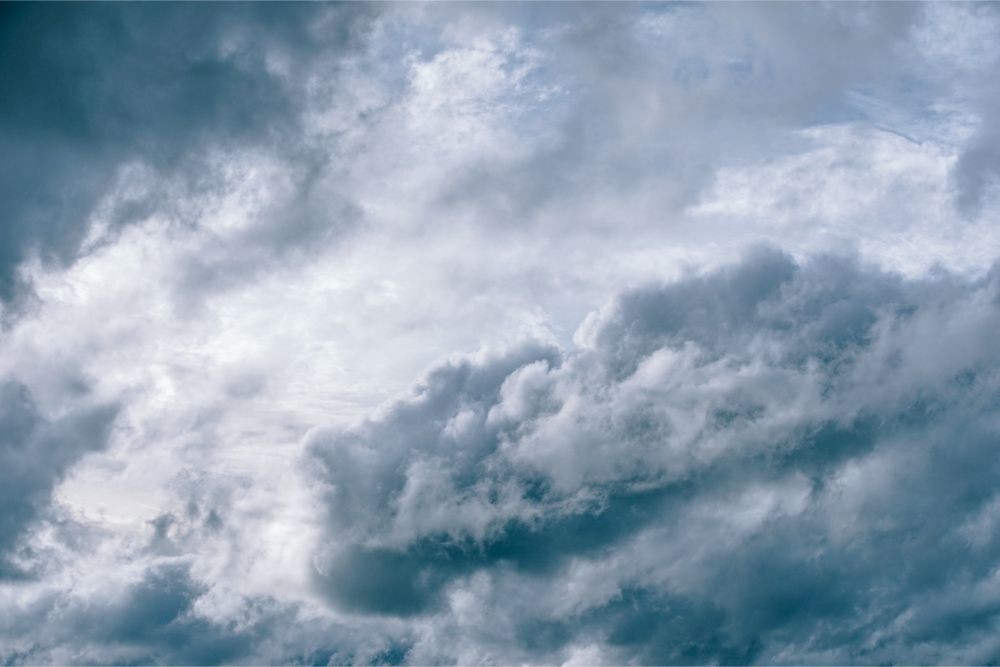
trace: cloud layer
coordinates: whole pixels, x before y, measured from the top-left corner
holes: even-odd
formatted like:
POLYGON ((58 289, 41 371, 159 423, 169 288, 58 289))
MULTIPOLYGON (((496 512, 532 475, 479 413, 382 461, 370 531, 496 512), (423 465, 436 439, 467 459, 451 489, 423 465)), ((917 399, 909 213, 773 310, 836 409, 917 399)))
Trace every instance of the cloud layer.
POLYGON ((0 17, 0 179, 0 661, 13 664, 337 664, 994 663, 998 658, 997 522, 998 270, 997 66, 1000 61, 1000 15, 991 4, 346 4, 282 5, 4 5, 0 17))

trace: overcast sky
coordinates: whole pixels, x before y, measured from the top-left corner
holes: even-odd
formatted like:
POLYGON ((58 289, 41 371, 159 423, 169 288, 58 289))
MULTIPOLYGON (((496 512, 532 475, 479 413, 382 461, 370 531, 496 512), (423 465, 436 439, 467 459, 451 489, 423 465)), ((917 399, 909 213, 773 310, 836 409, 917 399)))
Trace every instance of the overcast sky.
POLYGON ((6 4, 0 10, 0 663, 613 664, 996 664, 1000 656, 1000 263, 1000 4, 597 4, 6 4))

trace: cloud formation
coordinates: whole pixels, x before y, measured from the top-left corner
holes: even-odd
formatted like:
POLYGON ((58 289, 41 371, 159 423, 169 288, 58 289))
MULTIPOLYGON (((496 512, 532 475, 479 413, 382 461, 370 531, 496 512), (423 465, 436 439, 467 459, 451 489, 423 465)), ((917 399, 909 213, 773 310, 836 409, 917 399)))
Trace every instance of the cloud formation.
MULTIPOLYGON (((465 594, 501 617, 520 618, 522 653, 492 654, 495 660, 560 660, 577 642, 603 643, 610 661, 651 663, 768 662, 988 661, 994 656, 995 548, 990 518, 994 495, 998 373, 995 331, 1000 312, 995 275, 971 284, 948 277, 909 282, 843 257, 821 256, 800 265, 777 250, 760 249, 733 266, 670 284, 627 291, 586 322, 577 334, 583 349, 567 354, 533 344, 478 358, 455 360, 431 370, 411 395, 352 428, 315 432, 309 444, 326 495, 328 544, 317 556, 317 584, 335 606, 353 611, 394 616, 459 614, 456 603, 465 594), (529 601, 506 598, 508 587, 534 591, 529 601)), ((441 647, 416 646, 413 661, 468 660, 441 647)))
POLYGON ((985 4, 345 4, 257 5, 3 5, 0 18, 0 168, 0 662, 17 664, 748 663, 996 662, 995 415, 997 411, 997 96, 1000 14, 985 4))
POLYGON ((48 509, 53 489, 71 466, 86 454, 104 447, 117 409, 116 405, 95 405, 79 408, 55 420, 49 420, 40 414, 27 387, 15 381, 8 380, 0 384, 0 501, 4 510, 0 522, 0 578, 27 576, 35 562, 30 549, 22 552, 20 541, 30 524, 48 509))
MULTIPOLYGON (((348 49, 363 8, 289 7, 279 11, 265 7, 89 7, 67 6, 6 6, 2 30, 5 75, 0 80, 0 96, 17 101, 0 112, 2 195, 6 206, 5 223, 0 229, 0 298, 11 301, 27 286, 19 283, 18 265, 35 253, 44 261, 71 262, 87 239, 89 215, 114 182, 122 166, 141 161, 163 179, 181 173, 185 187, 198 191, 216 186, 204 162, 211 150, 258 147, 274 151, 297 151, 300 162, 309 156, 298 144, 300 118, 306 94, 299 79, 285 75, 272 59, 289 58, 292 65, 319 49, 348 49), (325 29, 318 26, 318 16, 329 10, 325 29)), ((113 228, 142 220, 158 208, 171 206, 170 194, 155 191, 123 196, 108 214, 113 228)))

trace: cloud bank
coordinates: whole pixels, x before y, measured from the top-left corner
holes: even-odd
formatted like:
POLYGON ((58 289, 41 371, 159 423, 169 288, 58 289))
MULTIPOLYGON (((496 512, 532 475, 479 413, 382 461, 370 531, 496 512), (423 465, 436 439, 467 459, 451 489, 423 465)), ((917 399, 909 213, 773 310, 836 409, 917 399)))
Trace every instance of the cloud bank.
MULTIPOLYGON (((998 381, 995 330, 1000 311, 995 274, 971 284, 948 277, 910 282, 843 257, 821 256, 801 265, 766 248, 719 272, 623 293, 577 332, 583 349, 567 354, 530 344, 492 356, 456 360, 432 369, 411 395, 352 428, 312 433, 309 443, 327 499, 327 545, 317 555, 317 581, 334 605, 363 613, 461 618, 464 604, 480 607, 486 625, 510 623, 524 653, 504 654, 501 660, 560 660, 568 647, 602 646, 601 660, 625 663, 872 662, 986 662, 995 654, 996 550, 993 522, 998 381)), ((453 653, 436 636, 421 638, 412 649, 415 662, 474 661, 475 654, 453 653)))

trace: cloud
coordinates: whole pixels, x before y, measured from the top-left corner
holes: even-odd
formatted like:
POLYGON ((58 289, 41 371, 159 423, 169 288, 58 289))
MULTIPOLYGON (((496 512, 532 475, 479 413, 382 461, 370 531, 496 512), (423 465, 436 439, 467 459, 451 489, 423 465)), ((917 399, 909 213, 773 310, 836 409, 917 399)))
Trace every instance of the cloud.
POLYGON ((182 563, 166 563, 151 567, 138 579, 119 591, 89 600, 79 595, 50 599, 46 605, 34 610, 33 622, 52 633, 37 644, 4 656, 19 662, 65 661, 103 663, 163 663, 215 664, 245 656, 252 648, 254 633, 253 620, 244 628, 219 626, 197 614, 193 604, 205 593, 204 588, 190 578, 188 566, 182 563), (61 653, 59 643, 68 641, 75 644, 72 655, 61 653))
MULTIPOLYGON (((4 8, 3 33, 5 71, 0 80, 0 96, 17 101, 0 111, 0 172, 6 211, 0 237, 0 298, 9 301, 25 294, 17 267, 34 253, 47 262, 69 263, 76 258, 90 230, 90 216, 104 194, 113 188, 121 169, 139 161, 164 179, 180 174, 186 187, 195 193, 214 187, 214 173, 205 162, 211 151, 253 147, 294 155, 301 164, 308 158, 299 141, 306 94, 298 75, 320 50, 348 49, 365 10, 290 7, 278 12, 265 8, 231 8, 109 7, 40 6, 4 8), (333 15, 320 27, 323 14, 333 15)), ((171 194, 155 190, 119 200, 108 216, 114 228, 140 220, 171 205, 171 194)))
POLYGON ((216 618, 212 606, 218 603, 220 591, 195 577, 188 557, 157 558, 138 567, 133 563, 112 580, 58 591, 48 591, 29 604, 8 596, 4 607, 17 613, 0 618, 0 634, 5 640, 0 655, 8 664, 219 664, 223 663, 342 664, 377 664, 398 663, 411 643, 404 637, 391 637, 380 627, 346 628, 307 613, 297 605, 286 605, 268 596, 244 598, 227 594, 223 604, 235 610, 231 618, 216 618))
POLYGON ((500 663, 989 662, 995 658, 995 425, 997 277, 990 154, 997 23, 991 9, 975 5, 533 5, 15 6, 0 8, 0 94, 17 102, 0 109, 0 378, 10 378, 0 395, 0 517, 0 662, 500 663))
MULTIPOLYGON (((312 466, 325 494, 327 539, 316 557, 316 585, 335 607, 366 614, 447 618, 459 596, 483 576, 493 582, 476 602, 499 615, 524 613, 527 636, 490 654, 494 660, 556 660, 585 636, 603 643, 613 660, 642 663, 832 661, 984 661, 993 657, 994 545, 981 514, 992 500, 1000 351, 991 332, 1000 320, 995 275, 973 284, 946 275, 911 282, 842 256, 822 256, 802 263, 764 247, 735 265, 668 284, 627 291, 586 322, 577 335, 583 348, 568 354, 533 344, 433 368, 412 393, 353 427, 319 430, 309 437, 312 466), (604 572, 604 591, 592 598, 571 580, 587 567, 604 572), (500 591, 521 582, 536 593, 529 602, 504 598, 500 591), (580 597, 571 613, 552 608, 572 604, 559 596, 580 597)), ((458 660, 458 642, 435 653, 418 643, 411 660, 458 660)))
POLYGON ((982 213, 995 189, 1000 172, 1000 161, 997 156, 1000 145, 1000 129, 992 112, 998 99, 995 83, 1000 67, 1000 51, 995 38, 1000 26, 1000 15, 992 5, 971 5, 965 11, 938 16, 938 31, 960 30, 966 38, 939 50, 938 59, 953 64, 952 85, 958 84, 956 93, 970 106, 975 118, 973 131, 966 137, 952 174, 956 189, 956 202, 961 212, 970 219, 982 213))
MULTIPOLYGON (((604 208, 610 198, 624 207, 653 187, 661 216, 690 203, 712 180, 719 167, 750 161, 775 150, 774 142, 783 137, 779 153, 793 148, 785 133, 824 121, 858 117, 857 110, 845 110, 845 96, 858 89, 877 88, 881 94, 891 92, 885 82, 908 68, 901 54, 922 14, 919 6, 879 6, 862 11, 834 6, 793 8, 686 6, 651 7, 611 5, 571 16, 556 8, 509 9, 527 15, 518 24, 525 47, 537 47, 531 71, 515 86, 508 86, 500 103, 515 104, 513 145, 531 138, 531 147, 511 157, 477 161, 442 194, 450 206, 469 206, 481 217, 491 217, 487 211, 502 211, 511 226, 543 223, 578 232, 591 226, 620 225, 621 217, 604 208), (530 92, 539 98, 523 105, 530 92)), ((480 19, 486 25, 503 20, 485 9, 480 19)), ((662 218, 653 218, 649 224, 663 224, 662 218)))
POLYGON ((25 576, 37 564, 30 550, 22 553, 22 540, 28 527, 48 509, 54 487, 73 464, 89 452, 101 450, 105 445, 119 406, 113 405, 84 406, 54 420, 46 419, 38 410, 29 392, 24 385, 9 379, 0 384, 0 504, 4 509, 0 521, 0 578, 25 576))

